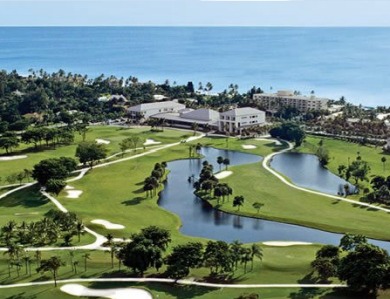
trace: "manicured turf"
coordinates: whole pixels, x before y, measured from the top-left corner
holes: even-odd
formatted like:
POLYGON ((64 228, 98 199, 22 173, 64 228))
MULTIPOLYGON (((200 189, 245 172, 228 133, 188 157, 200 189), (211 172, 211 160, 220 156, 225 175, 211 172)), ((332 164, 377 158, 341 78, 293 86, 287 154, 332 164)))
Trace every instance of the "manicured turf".
MULTIPOLYGON (((374 297, 368 297, 364 295, 351 294, 339 289, 324 289, 312 288, 308 289, 292 288, 257 288, 245 289, 209 288, 193 286, 183 286, 170 284, 152 283, 79 283, 89 288, 96 289, 125 288, 127 287, 142 288, 150 292, 154 298, 165 299, 180 299, 184 298, 203 299, 233 299, 238 297, 243 294, 253 293, 258 294, 260 298, 273 299, 374 299, 374 297)), ((18 288, 2 290, 0 294, 0 299, 33 299, 50 299, 54 298, 59 299, 71 299, 78 298, 64 293, 60 289, 61 283, 57 289, 52 286, 39 286, 18 288)), ((390 299, 390 291, 380 291, 378 295, 377 299, 390 299)))
POLYGON ((59 199, 66 208, 77 213, 85 222, 89 227, 104 235, 111 233, 116 237, 129 237, 130 233, 138 232, 140 229, 149 225, 156 225, 171 230, 176 241, 185 238, 177 232, 181 224, 179 217, 161 208, 157 204, 158 195, 147 199, 146 194, 143 190, 143 182, 146 177, 150 175, 155 163, 160 162, 187 157, 188 153, 188 146, 184 144, 177 146, 166 149, 135 159, 92 170, 81 180, 70 183, 76 190, 82 190, 85 192, 77 199, 69 199, 65 197, 65 193, 60 194, 59 199), (115 223, 124 225, 126 229, 118 230, 107 230, 103 226, 89 223, 95 219, 103 219, 115 223))
MULTIPOLYGON (((178 230, 182 222, 177 216, 157 206, 157 196, 148 199, 142 189, 142 183, 145 177, 149 175, 155 163, 188 157, 188 144, 182 144, 146 156, 92 170, 81 180, 70 183, 75 189, 85 191, 78 199, 67 199, 64 191, 58 198, 70 211, 77 213, 89 227, 102 234, 112 233, 117 237, 126 237, 144 227, 154 225, 168 229, 172 232, 172 245, 197 240, 203 242, 207 240, 184 236, 178 230), (99 225, 94 225, 89 222, 94 219, 102 219, 126 226, 124 230, 108 230, 99 225)), ((235 195, 244 195, 246 201, 240 212, 249 216, 261 217, 336 231, 362 233, 375 238, 390 239, 390 234, 383 225, 388 218, 386 213, 378 211, 371 211, 293 189, 283 184, 263 168, 260 163, 230 167, 234 174, 224 180, 233 187, 235 195), (257 215, 251 204, 256 201, 266 204, 257 215)), ((310 265, 320 245, 276 247, 264 247, 264 262, 255 261, 254 270, 244 274, 242 266, 235 272, 233 283, 308 283, 316 281, 310 275, 310 265)), ((337 294, 332 294, 332 290, 310 291, 301 292, 297 289, 266 289, 252 290, 210 289, 195 287, 183 287, 158 284, 135 284, 145 287, 160 298, 233 298, 243 293, 252 291, 260 294, 262 298, 326 298, 331 299, 358 298, 337 294)), ((92 251, 87 272, 83 272, 82 252, 77 252, 76 260, 80 261, 78 274, 73 274, 69 265, 60 271, 60 278, 84 277, 123 276, 124 273, 112 272, 108 253, 92 251)), ((276 147, 271 142, 229 139, 227 147, 225 138, 203 138, 199 142, 206 145, 262 155, 264 156, 285 146, 276 147), (256 144, 256 149, 244 150, 242 144, 256 144)), ((7 207, 4 219, 8 219, 17 212, 34 209, 41 213, 50 209, 51 203, 45 202, 36 206, 30 203, 36 203, 40 196, 28 189, 26 194, 16 194, 7 207), (25 198, 31 198, 26 205, 25 198)), ((73 298, 49 286, 6 290, 6 294, 1 290, 0 299, 21 294, 21 298, 32 296, 37 299, 52 298, 73 298)), ((8 277, 7 261, 5 256, 0 256, 0 283, 13 283, 41 279, 37 273, 33 277, 23 276, 17 279, 14 268, 11 279, 8 277)), ((208 275, 209 269, 203 268, 192 271, 189 276, 199 279, 208 275)), ((60 255, 66 260, 70 259, 69 252, 44 252, 44 257, 60 255)), ((89 287, 124 287, 124 284, 90 284, 89 287)), ((184 132, 176 131, 170 140, 181 140, 184 132)), ((236 213, 230 202, 225 204, 221 208, 236 213)), ((101 134, 95 138, 111 140, 109 136, 101 134)), ((150 270, 145 275, 155 275, 154 271, 150 270)), ((157 140, 157 137, 147 137, 157 140)), ((118 138, 118 142, 124 137, 118 138)))
MULTIPOLYGON (((285 299, 289 298, 296 299, 303 299, 305 298, 316 299, 320 298, 325 299, 345 299, 349 298, 362 299, 369 299, 364 297, 349 297, 341 295, 332 294, 332 290, 320 289, 301 290, 297 288, 267 289, 226 289, 228 288, 221 289, 187 286, 170 285, 154 283, 142 283, 138 284, 122 283, 93 283, 89 284, 84 284, 86 287, 99 289, 120 288, 132 287, 139 288, 143 288, 151 293, 155 298, 164 299, 181 299, 185 298, 202 299, 232 299, 236 298, 242 294, 249 293, 255 293, 260 295, 260 298, 275 299, 285 299)), ((0 299, 33 299, 50 299, 54 298, 59 299, 74 299, 79 297, 71 296, 60 291, 60 287, 56 288, 49 286, 38 286, 34 287, 28 287, 12 289, 7 289, 4 294, 0 294, 0 299)), ((380 296, 379 299, 390 298, 380 296)))
POLYGON ((285 143, 281 145, 276 145, 273 140, 268 141, 252 139, 243 139, 229 138, 226 142, 226 138, 218 137, 208 137, 210 138, 205 137, 198 142, 205 146, 212 146, 218 148, 238 151, 246 153, 256 154, 258 155, 265 156, 273 152, 277 152, 288 146, 285 143), (244 145, 254 145, 257 147, 254 149, 244 149, 242 146, 244 145))
MULTIPOLYGON (((256 259, 252 271, 249 263, 248 271, 245 275, 241 264, 230 283, 264 284, 273 283, 313 283, 318 281, 310 275, 310 263, 314 257, 316 251, 320 248, 318 244, 310 246, 274 247, 263 246, 264 257, 262 262, 256 259)), ((88 287, 101 288, 125 287, 131 285, 140 287, 144 286, 154 295, 159 295, 159 298, 214 298, 232 298, 248 291, 260 293, 271 298, 287 298, 291 292, 299 292, 299 289, 278 289, 238 290, 175 286, 168 284, 157 284, 153 283, 145 284, 111 283, 100 284, 92 283, 88 287)), ((59 279, 99 277, 121 277, 130 275, 122 266, 122 271, 118 271, 118 264, 115 260, 114 270, 111 266, 109 253, 90 251, 90 259, 87 264, 87 271, 84 271, 84 261, 83 257, 84 251, 76 251, 73 261, 78 261, 78 274, 72 272, 70 252, 43 252, 43 259, 53 255, 59 255, 68 264, 59 270, 59 279)), ((24 264, 18 278, 15 268, 12 268, 10 279, 8 275, 7 260, 5 256, 0 256, 0 283, 3 284, 52 279, 49 273, 42 275, 34 271, 36 264, 33 253, 29 253, 32 258, 32 277, 25 273, 24 264)), ((9 296, 23 293, 38 299, 59 297, 57 298, 68 298, 68 295, 61 293, 51 285, 43 286, 19 288, 15 289, 0 290, 0 298, 9 298, 1 296, 5 293, 9 296)), ((191 272, 189 277, 199 280, 208 275, 209 269, 203 268, 191 272)), ((151 269, 144 276, 156 276, 155 270, 151 269)), ((164 267, 160 272, 164 271, 164 267)))
MULTIPOLYGON (((142 140, 146 140, 148 138, 162 143, 163 144, 177 142, 186 138, 186 136, 192 136, 192 132, 187 132, 169 129, 165 129, 164 132, 154 132, 150 131, 150 127, 124 128, 105 126, 93 126, 87 134, 85 139, 88 141, 93 141, 98 138, 110 141, 110 144, 107 145, 108 150, 108 156, 120 152, 119 143, 124 139, 134 134, 136 134, 140 136, 142 140)), ((0 161, 0 176, 2 179, 0 185, 5 185, 9 184, 4 180, 8 175, 23 171, 23 169, 32 169, 34 165, 45 159, 65 156, 74 158, 78 143, 82 141, 81 137, 76 131, 75 136, 75 141, 72 145, 59 146, 54 149, 39 148, 37 152, 32 145, 26 145, 21 143, 19 148, 15 149, 11 155, 27 155, 28 157, 23 159, 8 161, 0 161)), ((5 155, 4 151, 0 149, 0 155, 5 155)), ((142 147, 141 143, 138 147, 142 147)))
MULTIPOLYGON (((57 207, 49 200, 46 197, 42 196, 36 186, 33 186, 17 191, 0 200, 0 228, 13 219, 19 226, 23 221, 27 223, 34 221, 42 220, 47 212, 51 210, 57 210, 57 207)), ((84 234, 79 243, 77 237, 73 238, 72 245, 83 245, 92 243, 95 238, 88 234, 84 234)), ((59 239, 57 244, 52 244, 49 246, 60 246, 63 240, 59 239)))
POLYGON ((44 215, 51 209, 56 209, 55 205, 53 204, 47 199, 40 194, 38 190, 34 187, 28 187, 28 188, 17 191, 11 194, 0 200, 0 226, 4 226, 8 221, 13 220, 18 223, 20 223, 23 221, 29 222, 38 220, 44 217, 44 215))

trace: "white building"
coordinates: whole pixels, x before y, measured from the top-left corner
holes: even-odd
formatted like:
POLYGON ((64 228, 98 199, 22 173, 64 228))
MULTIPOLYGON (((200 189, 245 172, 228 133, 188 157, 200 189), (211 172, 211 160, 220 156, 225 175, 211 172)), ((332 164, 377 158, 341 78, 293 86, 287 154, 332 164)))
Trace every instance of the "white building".
POLYGON ((155 115, 161 113, 170 113, 177 112, 183 109, 185 109, 185 105, 179 103, 175 101, 166 101, 162 102, 158 102, 141 104, 134 106, 130 107, 127 111, 130 117, 135 120, 143 121, 147 120, 150 116, 155 115))
POLYGON ((228 131, 230 133, 236 134, 240 134, 242 129, 254 126, 265 124, 265 112, 249 107, 244 108, 240 108, 234 109, 221 113, 220 114, 219 126, 219 131, 224 132, 228 131))
POLYGON ((194 123, 196 123, 200 129, 205 129, 206 127, 212 130, 218 129, 219 113, 211 109, 202 108, 195 110, 189 108, 178 111, 180 112, 161 113, 151 116, 151 118, 164 119, 165 124, 178 127, 187 128, 191 129, 194 123))
POLYGON ((292 107, 296 108, 300 111, 304 112, 310 110, 324 110, 328 108, 328 103, 329 99, 323 98, 318 98, 313 95, 308 97, 308 96, 297 95, 292 91, 281 90, 276 93, 261 93, 253 95, 253 99, 257 101, 266 107, 267 111, 273 111, 277 110, 281 106, 292 107))

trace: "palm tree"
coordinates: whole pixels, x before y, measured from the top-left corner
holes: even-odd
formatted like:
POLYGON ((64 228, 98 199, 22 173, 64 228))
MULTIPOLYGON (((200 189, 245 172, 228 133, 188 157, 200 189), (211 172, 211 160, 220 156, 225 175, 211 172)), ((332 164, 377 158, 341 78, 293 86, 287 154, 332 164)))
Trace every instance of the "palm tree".
POLYGON ((193 153, 193 145, 189 145, 189 157, 192 157, 193 153))
POLYGON ((4 255, 8 255, 8 275, 10 278, 11 274, 11 267, 14 257, 14 245, 15 244, 11 243, 7 245, 8 247, 7 251, 4 252, 4 255))
POLYGON ((230 249, 232 257, 232 262, 236 270, 237 268, 238 263, 241 258, 242 250, 242 246, 243 244, 237 240, 234 240, 230 245, 230 249))
POLYGON ((196 131, 197 131, 199 127, 197 123, 195 121, 192 125, 192 128, 194 132, 193 133, 194 137, 196 135, 196 131))
POLYGON ((227 171, 228 167, 229 163, 230 165, 230 159, 229 158, 225 158, 223 161, 224 166, 225 164, 225 168, 227 171))
POLYGON ((106 236, 107 241, 102 245, 105 246, 110 247, 111 265, 112 269, 114 267, 114 263, 115 249, 114 250, 115 244, 113 235, 109 233, 106 236))
POLYGON ((217 159, 217 163, 219 164, 220 172, 221 170, 221 164, 223 164, 224 158, 222 156, 218 156, 217 159))
POLYGON ((72 251, 69 251, 70 260, 70 264, 73 272, 74 270, 74 264, 75 250, 70 250, 72 251))
POLYGON ((6 236, 6 240, 9 241, 14 237, 16 233, 17 225, 15 221, 9 221, 1 230, 4 235, 6 236))
POLYGON ((241 263, 244 264, 244 273, 246 273, 247 269, 247 263, 252 260, 251 254, 252 252, 250 248, 242 248, 242 250, 241 263))
POLYGON ((87 260, 88 260, 92 259, 90 257, 90 253, 86 253, 82 256, 84 259, 84 272, 88 271, 87 270, 87 260))
POLYGON ((78 272, 77 271, 77 267, 79 263, 79 261, 74 261, 73 264, 74 273, 77 274, 78 272))
POLYGON ((259 213, 259 209, 260 210, 262 206, 263 206, 265 205, 259 202, 256 202, 252 204, 253 208, 254 208, 258 211, 256 212, 259 213))
POLYGON ((344 187, 345 192, 345 196, 349 195, 349 192, 350 188, 349 184, 345 184, 344 187))
POLYGON ((197 143, 195 147, 197 155, 198 155, 199 157, 200 153, 202 146, 200 143, 197 143))
POLYGON ((35 259, 37 264, 37 269, 40 265, 42 256, 42 252, 38 250, 36 250, 34 254, 35 259))
POLYGON ((254 257, 257 257, 261 261, 263 257, 263 255, 261 247, 256 244, 252 244, 251 249, 251 260, 252 264, 251 266, 251 270, 253 270, 253 265, 254 257))
POLYGON ((25 272, 27 276, 28 273, 31 277, 31 261, 32 259, 26 254, 23 258, 23 259, 25 263, 26 272, 25 272))
POLYGON ((244 201, 244 197, 242 196, 235 196, 234 200, 233 201, 233 207, 237 207, 236 206, 238 207, 238 211, 239 211, 241 206, 243 205, 244 201))
POLYGON ((77 222, 75 227, 78 237, 78 242, 80 242, 81 236, 84 232, 84 229, 85 227, 82 221, 80 220, 78 221, 77 222))
POLYGON ((52 257, 47 260, 42 260, 40 267, 37 268, 37 272, 42 272, 40 273, 48 272, 48 271, 52 273, 55 287, 57 287, 57 283, 58 271, 61 267, 66 265, 66 263, 62 261, 60 257, 56 256, 52 257))
POLYGON ((382 157, 381 160, 381 161, 383 164, 383 170, 386 171, 386 167, 385 164, 387 160, 386 157, 382 157))

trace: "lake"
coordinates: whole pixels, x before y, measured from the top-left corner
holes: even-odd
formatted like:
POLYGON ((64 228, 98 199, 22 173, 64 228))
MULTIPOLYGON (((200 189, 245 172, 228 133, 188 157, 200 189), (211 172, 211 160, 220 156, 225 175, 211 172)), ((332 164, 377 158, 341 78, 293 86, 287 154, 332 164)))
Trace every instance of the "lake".
MULTIPOLYGON (((233 215, 214 209, 206 202, 197 197, 194 193, 193 183, 188 182, 188 178, 193 175, 197 178, 202 168, 202 162, 206 160, 214 166, 214 170, 218 171, 219 167, 216 161, 218 156, 226 157, 230 158, 231 166, 252 163, 258 163, 260 169, 262 157, 235 151, 217 149, 209 147, 202 148, 203 159, 185 159, 168 162, 168 168, 170 171, 167 182, 164 183, 164 189, 160 194, 159 205, 163 208, 174 213, 179 216, 182 222, 181 232, 186 235, 230 242, 237 240, 247 243, 265 241, 291 241, 314 242, 318 243, 338 245, 342 235, 296 225, 287 224, 283 223, 233 215)), ((371 242, 390 251, 390 242, 371 240, 371 242)))

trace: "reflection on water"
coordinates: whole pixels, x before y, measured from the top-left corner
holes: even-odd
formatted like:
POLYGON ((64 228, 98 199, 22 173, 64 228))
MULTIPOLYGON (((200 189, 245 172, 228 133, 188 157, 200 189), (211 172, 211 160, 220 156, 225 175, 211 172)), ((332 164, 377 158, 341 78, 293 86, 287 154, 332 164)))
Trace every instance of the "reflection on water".
POLYGON ((320 165, 316 156, 315 155, 294 153, 284 153, 274 157, 271 163, 271 167, 289 178, 297 185, 303 187, 335 195, 344 193, 344 185, 348 183, 350 187, 350 192, 353 192, 354 186, 343 179, 339 177, 320 165))
MULTIPOLYGON (((202 167, 202 162, 206 160, 214 165, 214 169, 218 170, 219 166, 216 162, 218 156, 229 157, 232 166, 236 165, 260 162, 262 158, 258 156, 234 151, 221 150, 212 148, 202 148, 202 154, 206 157, 202 159, 188 159, 169 162, 168 167, 171 171, 168 176, 168 180, 165 184, 165 188, 160 195, 159 205, 164 208, 180 216, 182 223, 181 232, 186 235, 219 240, 223 240, 229 242, 236 240, 247 243, 261 241, 281 240, 313 242, 338 245, 341 235, 295 225, 288 224, 234 215, 213 209, 210 205, 194 195, 194 190, 192 184, 188 182, 188 177, 194 175, 197 177, 202 167)), ((376 241, 372 242, 386 249, 390 250, 390 245, 388 242, 376 241)))

